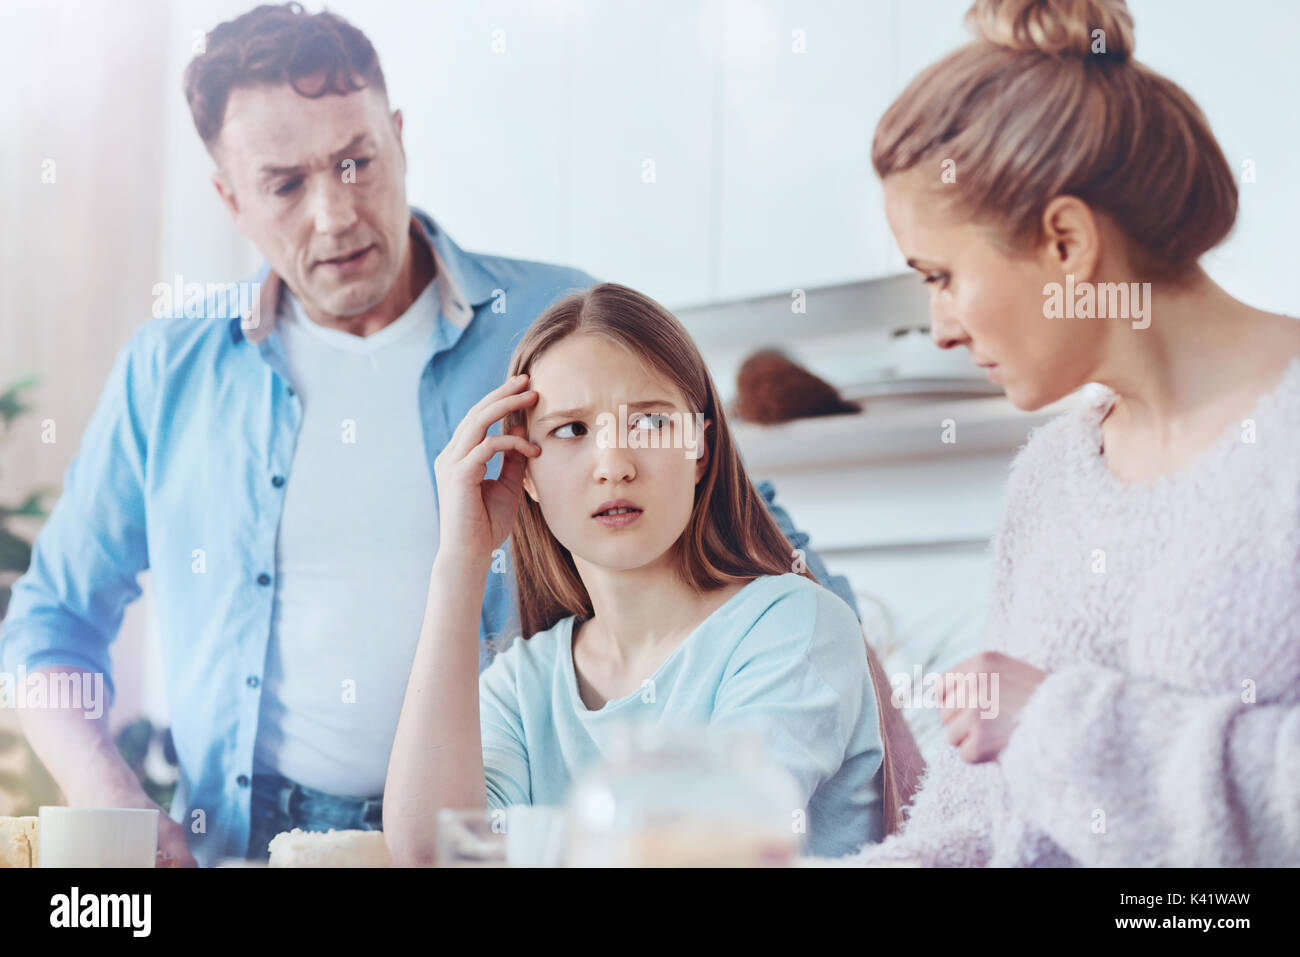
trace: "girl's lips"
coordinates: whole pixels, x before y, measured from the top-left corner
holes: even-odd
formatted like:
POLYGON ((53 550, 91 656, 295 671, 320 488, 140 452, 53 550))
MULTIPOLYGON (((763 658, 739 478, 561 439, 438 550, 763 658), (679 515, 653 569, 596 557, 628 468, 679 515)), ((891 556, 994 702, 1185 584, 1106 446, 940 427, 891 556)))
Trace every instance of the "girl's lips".
POLYGON ((592 516, 596 521, 608 527, 624 527, 633 523, 639 519, 643 512, 639 509, 624 507, 609 510, 592 516))

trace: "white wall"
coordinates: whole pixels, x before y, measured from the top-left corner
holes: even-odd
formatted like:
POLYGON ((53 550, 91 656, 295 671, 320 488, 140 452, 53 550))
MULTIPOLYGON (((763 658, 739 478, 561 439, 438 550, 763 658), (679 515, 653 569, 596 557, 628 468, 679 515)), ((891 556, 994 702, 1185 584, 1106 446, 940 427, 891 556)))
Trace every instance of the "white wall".
MULTIPOLYGON (((430 210, 465 247, 571 264, 642 289, 673 307, 884 275, 904 268, 886 228, 868 150, 875 121, 915 72, 967 38, 961 21, 969 0, 687 0, 650 4, 635 0, 444 0, 438 4, 341 0, 329 6, 366 31, 379 50, 393 102, 406 115, 410 199, 430 210), (646 160, 654 162, 654 183, 645 182, 646 160)), ((1289 120, 1300 97, 1300 66, 1291 44, 1300 31, 1300 4, 1239 0, 1226 16, 1220 0, 1132 0, 1139 58, 1176 79, 1201 104, 1234 167, 1253 159, 1258 181, 1243 185, 1239 228, 1205 263, 1232 292, 1259 306, 1300 314, 1300 274, 1291 222, 1300 205, 1300 182, 1287 173, 1300 147, 1300 128, 1289 120)), ((178 0, 172 4, 166 237, 161 275, 187 270, 223 276, 253 268, 204 181, 208 164, 190 124, 178 86, 192 32, 246 9, 252 0, 178 0)))

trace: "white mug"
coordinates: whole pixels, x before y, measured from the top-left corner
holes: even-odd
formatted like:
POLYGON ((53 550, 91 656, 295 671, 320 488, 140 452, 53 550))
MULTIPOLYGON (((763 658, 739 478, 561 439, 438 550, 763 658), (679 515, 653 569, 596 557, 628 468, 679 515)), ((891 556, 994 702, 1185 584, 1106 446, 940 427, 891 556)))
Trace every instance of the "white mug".
POLYGON ((155 809, 94 808, 43 806, 39 810, 39 867, 44 868, 78 867, 93 868, 155 868, 160 811, 155 809))

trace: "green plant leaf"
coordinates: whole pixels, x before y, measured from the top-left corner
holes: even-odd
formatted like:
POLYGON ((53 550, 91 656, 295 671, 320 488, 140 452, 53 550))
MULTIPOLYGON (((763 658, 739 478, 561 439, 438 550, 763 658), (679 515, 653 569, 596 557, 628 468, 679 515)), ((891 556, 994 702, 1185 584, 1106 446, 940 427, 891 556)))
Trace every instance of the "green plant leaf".
POLYGON ((0 571, 13 571, 24 572, 28 569, 31 559, 31 545, 3 527, 0 527, 0 571))
POLYGON ((0 418, 3 422, 7 431, 13 420, 31 408, 22 401, 20 397, 22 393, 36 385, 39 380, 35 377, 28 377, 13 384, 4 392, 0 394, 0 418))
POLYGON ((149 743, 151 732, 150 722, 144 718, 140 718, 125 727, 119 732, 116 742, 118 750, 128 765, 139 775, 142 769, 149 743))
POLYGON ((27 498, 17 507, 11 507, 0 505, 0 520, 9 517, 25 517, 44 518, 46 514, 41 500, 49 493, 49 489, 39 489, 28 494, 27 498))

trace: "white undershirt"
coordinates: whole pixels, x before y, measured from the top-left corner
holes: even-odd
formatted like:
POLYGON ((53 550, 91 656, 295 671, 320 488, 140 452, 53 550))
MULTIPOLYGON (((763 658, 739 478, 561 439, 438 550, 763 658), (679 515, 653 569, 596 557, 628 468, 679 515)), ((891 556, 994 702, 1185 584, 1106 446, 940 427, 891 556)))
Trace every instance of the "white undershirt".
POLYGON ((274 770, 298 783, 341 796, 370 797, 382 794, 389 757, 425 607, 429 577, 438 539, 436 506, 418 406, 418 388, 438 316, 441 282, 435 279, 398 320, 364 338, 314 323, 286 287, 278 326, 292 382, 302 402, 303 417, 287 479, 276 550, 276 595, 255 750, 255 770, 274 770))

